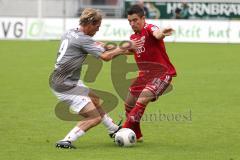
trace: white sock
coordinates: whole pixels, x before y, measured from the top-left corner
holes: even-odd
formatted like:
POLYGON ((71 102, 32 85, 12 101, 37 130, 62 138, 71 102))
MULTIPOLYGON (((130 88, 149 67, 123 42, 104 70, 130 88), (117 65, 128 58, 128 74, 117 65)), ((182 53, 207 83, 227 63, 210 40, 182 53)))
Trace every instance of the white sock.
POLYGON ((64 141, 71 141, 72 142, 77 140, 77 139, 85 134, 85 132, 78 127, 77 126, 73 128, 66 136, 63 140, 64 141))
POLYGON ((107 129, 109 133, 112 133, 116 131, 119 127, 119 126, 115 124, 111 118, 110 118, 106 113, 102 119, 102 122, 103 124, 107 129))

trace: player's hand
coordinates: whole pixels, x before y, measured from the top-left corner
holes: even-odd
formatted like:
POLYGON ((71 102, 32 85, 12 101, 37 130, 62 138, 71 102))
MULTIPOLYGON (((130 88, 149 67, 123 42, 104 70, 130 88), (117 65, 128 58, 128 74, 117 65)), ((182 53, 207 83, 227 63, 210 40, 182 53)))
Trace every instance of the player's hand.
POLYGON ((137 49, 137 42, 134 40, 129 41, 131 42, 131 48, 129 49, 133 50, 137 49))
POLYGON ((136 47, 136 43, 133 41, 124 41, 121 43, 120 44, 121 47, 120 47, 122 50, 122 54, 126 55, 130 55, 133 54, 134 51, 136 47))
POLYGON ((144 41, 143 41, 140 39, 134 39, 130 42, 132 43, 131 50, 137 50, 135 49, 140 48, 144 45, 144 41))
POLYGON ((125 51, 128 50, 134 50, 136 47, 136 43, 133 41, 123 41, 119 44, 121 49, 125 51))
POLYGON ((162 31, 162 32, 164 36, 168 36, 173 35, 171 34, 175 31, 170 27, 166 27, 168 28, 164 28, 162 31))

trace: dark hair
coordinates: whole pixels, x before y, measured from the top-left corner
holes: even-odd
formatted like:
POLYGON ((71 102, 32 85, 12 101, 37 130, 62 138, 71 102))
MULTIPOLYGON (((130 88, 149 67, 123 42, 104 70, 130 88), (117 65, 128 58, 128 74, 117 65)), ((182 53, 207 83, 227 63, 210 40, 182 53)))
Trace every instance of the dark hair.
POLYGON ((132 6, 127 10, 127 14, 129 15, 136 14, 140 17, 141 17, 145 16, 144 9, 140 6, 136 4, 132 6))

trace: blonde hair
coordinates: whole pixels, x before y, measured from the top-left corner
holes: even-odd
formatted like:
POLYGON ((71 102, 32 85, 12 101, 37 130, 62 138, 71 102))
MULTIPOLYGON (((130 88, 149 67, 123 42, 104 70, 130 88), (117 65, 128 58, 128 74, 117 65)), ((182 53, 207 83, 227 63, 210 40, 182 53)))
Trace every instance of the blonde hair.
POLYGON ((80 17, 80 21, 79 24, 82 25, 93 24, 93 25, 101 21, 102 19, 102 15, 100 11, 92 8, 85 8, 80 17))

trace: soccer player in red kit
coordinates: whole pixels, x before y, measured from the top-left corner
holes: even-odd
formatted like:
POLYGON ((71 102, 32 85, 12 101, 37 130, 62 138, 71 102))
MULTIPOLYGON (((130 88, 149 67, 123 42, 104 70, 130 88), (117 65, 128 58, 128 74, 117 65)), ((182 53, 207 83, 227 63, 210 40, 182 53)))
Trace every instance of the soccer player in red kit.
POLYGON ((176 71, 174 67, 171 63, 167 54, 163 40, 165 36, 168 36, 172 34, 173 30, 172 28, 163 28, 161 29, 156 26, 152 24, 147 24, 145 21, 144 11, 141 7, 137 5, 133 5, 127 12, 128 16, 128 21, 134 32, 130 38, 134 43, 135 49, 131 50, 134 54, 135 59, 139 69, 139 75, 132 84, 129 89, 128 95, 125 101, 125 109, 127 118, 123 125, 123 128, 130 128, 136 133, 137 141, 143 141, 143 136, 140 127, 140 121, 145 109, 149 102, 154 101, 166 90, 171 82, 172 77, 176 76, 176 71))

